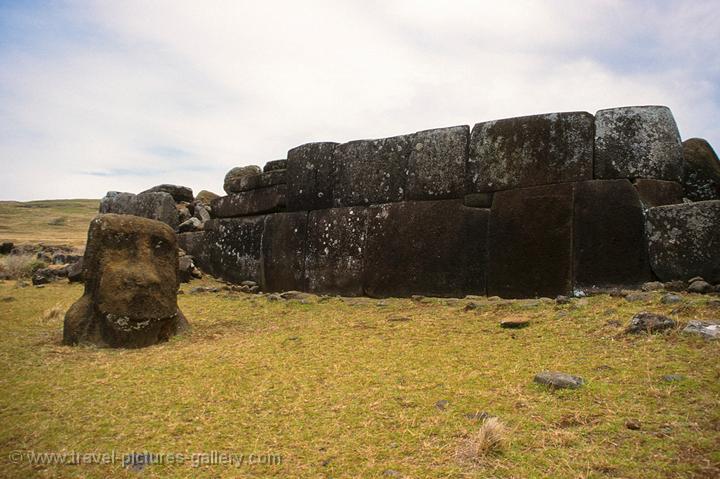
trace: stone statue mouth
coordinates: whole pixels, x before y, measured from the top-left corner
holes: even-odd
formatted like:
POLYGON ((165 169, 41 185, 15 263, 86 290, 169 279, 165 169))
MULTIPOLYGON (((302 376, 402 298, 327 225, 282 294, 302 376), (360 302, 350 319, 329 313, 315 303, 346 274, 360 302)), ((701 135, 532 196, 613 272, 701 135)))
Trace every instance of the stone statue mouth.
POLYGON ((108 323, 118 329, 124 331, 134 331, 143 329, 153 323, 173 320, 177 318, 177 313, 163 317, 133 317, 125 315, 118 315, 111 313, 104 314, 104 316, 108 323))

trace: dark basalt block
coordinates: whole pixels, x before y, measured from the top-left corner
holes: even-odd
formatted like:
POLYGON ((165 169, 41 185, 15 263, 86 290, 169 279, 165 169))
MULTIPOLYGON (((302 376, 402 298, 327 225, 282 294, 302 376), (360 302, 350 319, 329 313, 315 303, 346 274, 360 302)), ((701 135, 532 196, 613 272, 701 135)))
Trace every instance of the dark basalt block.
POLYGON ((165 192, 171 195, 175 202, 186 202, 191 203, 194 199, 192 188, 178 185, 166 184, 162 184, 153 187, 140 193, 165 192))
POLYGON ((262 287, 264 283, 262 252, 262 241, 265 223, 265 215, 251 217, 215 220, 209 221, 211 228, 205 231, 203 238, 205 244, 199 250, 191 247, 193 257, 197 265, 205 272, 228 281, 239 283, 246 280, 256 281, 262 287))
POLYGON ((175 229, 179 224, 177 211, 175 201, 170 193, 164 192, 149 192, 136 195, 131 193, 112 192, 108 192, 105 197, 101 200, 99 211, 102 214, 111 213, 137 216, 160 221, 175 229))
POLYGON ((434 200, 463 197, 464 191, 465 166, 467 161, 469 136, 469 126, 457 126, 456 127, 444 128, 422 131, 415 134, 411 138, 408 162, 408 169, 407 184, 404 199, 409 200, 434 200))
POLYGON ((464 207, 461 199, 440 201, 406 202, 374 206, 370 208, 364 259, 363 285, 366 295, 377 297, 421 295, 462 297, 467 294, 485 294, 485 277, 487 261, 487 229, 490 210, 464 207))
POLYGON ((277 185, 269 187, 239 193, 235 193, 213 200, 212 205, 213 216, 217 218, 228 218, 254 215, 273 212, 282 210, 285 206, 286 202, 286 189, 285 185, 277 185))
POLYGON ((698 276, 713 284, 720 282, 720 208, 720 201, 716 200, 651 208, 647 212, 647 233, 650 261, 654 272, 662 281, 685 280, 698 276))
POLYGON ((554 185, 502 191, 494 194, 490 218, 487 288, 490 296, 495 295, 507 298, 548 297, 568 294, 572 288, 572 240, 573 184, 558 184, 554 185))
POLYGON ((265 282, 264 291, 288 291, 297 290, 302 291, 306 289, 305 272, 305 261, 308 212, 290 212, 271 214, 266 218, 262 244, 262 248, 265 282))
POLYGON ((402 201, 405 193, 409 155, 412 135, 406 135, 382 139, 354 141, 338 145, 334 152, 337 173, 334 191, 334 205, 339 207, 387 203, 402 201))
POLYGON ((636 179, 634 185, 637 190, 643 204, 646 208, 674 204, 678 204, 683 202, 683 187, 678 183, 673 181, 644 179, 636 179))
POLYGON ((311 292, 358 296, 363 294, 362 283, 363 260, 368 213, 368 208, 358 207, 347 207, 313 211, 309 212, 305 272, 307 287, 311 292))
POLYGON ((628 180, 595 180, 575 184, 574 224, 573 231, 575 288, 624 286, 639 285, 653 279, 649 263, 644 232, 645 222, 642 205, 637 191, 628 180))
POLYGON ((553 113, 492 121, 476 124, 472 130, 466 178, 468 192, 489 192, 514 188, 587 180, 592 179, 594 123, 593 116, 586 112, 570 112, 566 113, 553 113))
POLYGON ((673 115, 669 108, 662 106, 633 106, 601 110, 596 113, 595 154, 594 174, 596 179, 637 178, 648 178, 681 181, 683 172, 682 147, 678 130, 673 115))
POLYGON ((273 170, 256 175, 246 176, 240 176, 230 179, 225 182, 225 188, 228 193, 238 193, 277 185, 286 183, 286 170, 273 170))
POLYGON ((287 167, 287 159, 278 159, 280 160, 275 160, 267 162, 263 168, 263 171, 266 172, 278 170, 285 170, 287 167))
POLYGON ((301 145, 288 151, 287 164, 287 205, 289 211, 297 211, 323 209, 333 207, 333 191, 336 167, 333 153, 338 143, 326 142, 319 142, 301 145))
POLYGON ((698 138, 692 138, 682 142, 685 165, 683 184, 685 196, 692 201, 720 200, 720 160, 710 144, 706 140, 698 138))

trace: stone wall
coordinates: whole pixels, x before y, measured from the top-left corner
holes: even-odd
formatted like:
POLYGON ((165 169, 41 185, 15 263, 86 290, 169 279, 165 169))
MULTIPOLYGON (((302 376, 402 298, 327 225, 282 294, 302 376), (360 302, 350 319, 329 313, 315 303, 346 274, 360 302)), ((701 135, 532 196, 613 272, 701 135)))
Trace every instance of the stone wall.
MULTIPOLYGON (((180 244, 205 271, 230 281, 255 280, 264 291, 303 290, 327 294, 384 296, 485 294, 506 297, 552 296, 595 287, 634 286, 652 279, 691 274, 692 270, 669 267, 658 252, 658 237, 683 215, 652 213, 663 208, 692 209, 699 205, 683 198, 718 199, 717 157, 710 146, 698 139, 684 146, 670 109, 660 106, 603 109, 594 115, 586 112, 553 113, 477 123, 473 128, 462 126, 436 129, 382 139, 304 144, 288 151, 287 160, 272 161, 261 171, 259 167, 234 168, 225 179, 226 194, 210 204, 213 218, 199 231, 180 234, 180 244), (647 234, 646 218, 652 218, 653 237, 647 234)), ((719 258, 714 231, 702 233, 712 251, 702 257, 719 258)), ((720 203, 710 200, 702 213, 704 229, 720 203)), ((703 270, 716 273, 712 264, 703 270)))

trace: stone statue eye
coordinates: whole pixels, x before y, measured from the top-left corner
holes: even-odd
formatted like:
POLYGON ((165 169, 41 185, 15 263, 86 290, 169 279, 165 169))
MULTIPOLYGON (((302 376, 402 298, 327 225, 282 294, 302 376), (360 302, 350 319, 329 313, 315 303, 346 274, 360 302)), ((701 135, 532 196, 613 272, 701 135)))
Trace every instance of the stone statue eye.
POLYGON ((171 249, 169 242, 163 239, 159 238, 154 238, 151 243, 153 251, 154 251, 155 255, 165 255, 169 253, 171 249))

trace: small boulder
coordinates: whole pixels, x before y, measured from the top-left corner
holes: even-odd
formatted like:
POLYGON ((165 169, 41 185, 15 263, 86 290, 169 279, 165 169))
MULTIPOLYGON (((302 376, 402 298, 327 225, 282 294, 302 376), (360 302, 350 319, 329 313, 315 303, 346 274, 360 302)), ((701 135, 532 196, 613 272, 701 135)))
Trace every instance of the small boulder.
POLYGON ((194 198, 193 197, 193 193, 191 188, 183 186, 168 184, 162 184, 153 187, 142 192, 140 194, 146 193, 161 192, 165 192, 170 194, 173 198, 175 202, 192 202, 194 198))
POLYGON ((544 371, 535 375, 534 380, 535 383, 546 385, 553 389, 563 389, 568 388, 573 389, 578 388, 585 384, 585 382, 583 378, 565 373, 559 372, 544 371))
POLYGON ((224 189, 227 194, 231 193, 231 185, 240 180, 240 178, 257 175, 263 173, 259 166, 253 165, 248 165, 250 166, 232 168, 226 175, 224 181, 224 189))
POLYGON ((714 291, 714 287, 710 284, 705 281, 701 280, 697 280, 692 282, 688 288, 688 292, 692 293, 705 294, 710 293, 714 291))
POLYGON ((41 268, 34 272, 31 279, 33 285, 42 285, 47 284, 54 281, 57 277, 55 270, 48 268, 41 268))
POLYGON ((509 318, 501 321, 500 324, 501 327, 507 329, 519 329, 527 327, 530 323, 529 319, 523 318, 509 318))
POLYGON ((661 303, 664 304, 676 304, 682 302, 682 297, 676 294, 669 293, 664 295, 661 299, 661 303))
POLYGON ((194 216, 203 224, 210 220, 211 218, 210 212, 206 206, 198 203, 195 207, 194 216))
POLYGON ((186 221, 182 223, 178 226, 178 232, 181 233, 197 231, 202 229, 202 223, 199 219, 195 217, 191 217, 186 221))
POLYGON ((626 333, 632 334, 647 333, 653 333, 658 332, 676 327, 676 322, 669 317, 649 312, 639 312, 631 319, 630 323, 626 329, 626 333))
POLYGON ((687 378, 683 375, 679 374, 671 374, 667 375, 664 375, 662 378, 663 381, 668 382, 680 382, 685 380, 687 378))
POLYGON ((658 291, 662 290, 664 289, 664 285, 663 283, 656 281, 652 281, 654 282, 647 282, 645 283, 641 286, 641 290, 645 292, 658 291))
POLYGON ((212 201, 220 197, 220 196, 214 193, 207 190, 201 190, 195 198, 196 203, 208 206, 212 203, 212 201))
POLYGON ((653 298, 652 294, 645 292, 631 292, 625 296, 625 300, 629 302, 647 302, 652 300, 653 298))
POLYGON ((720 338, 720 324, 703 321, 691 320, 688 324, 682 331, 683 333, 699 335, 710 340, 715 340, 720 338))
POLYGON ((310 294, 302 292, 296 291, 287 291, 280 294, 280 298, 287 300, 302 300, 306 299, 310 297, 310 294))

